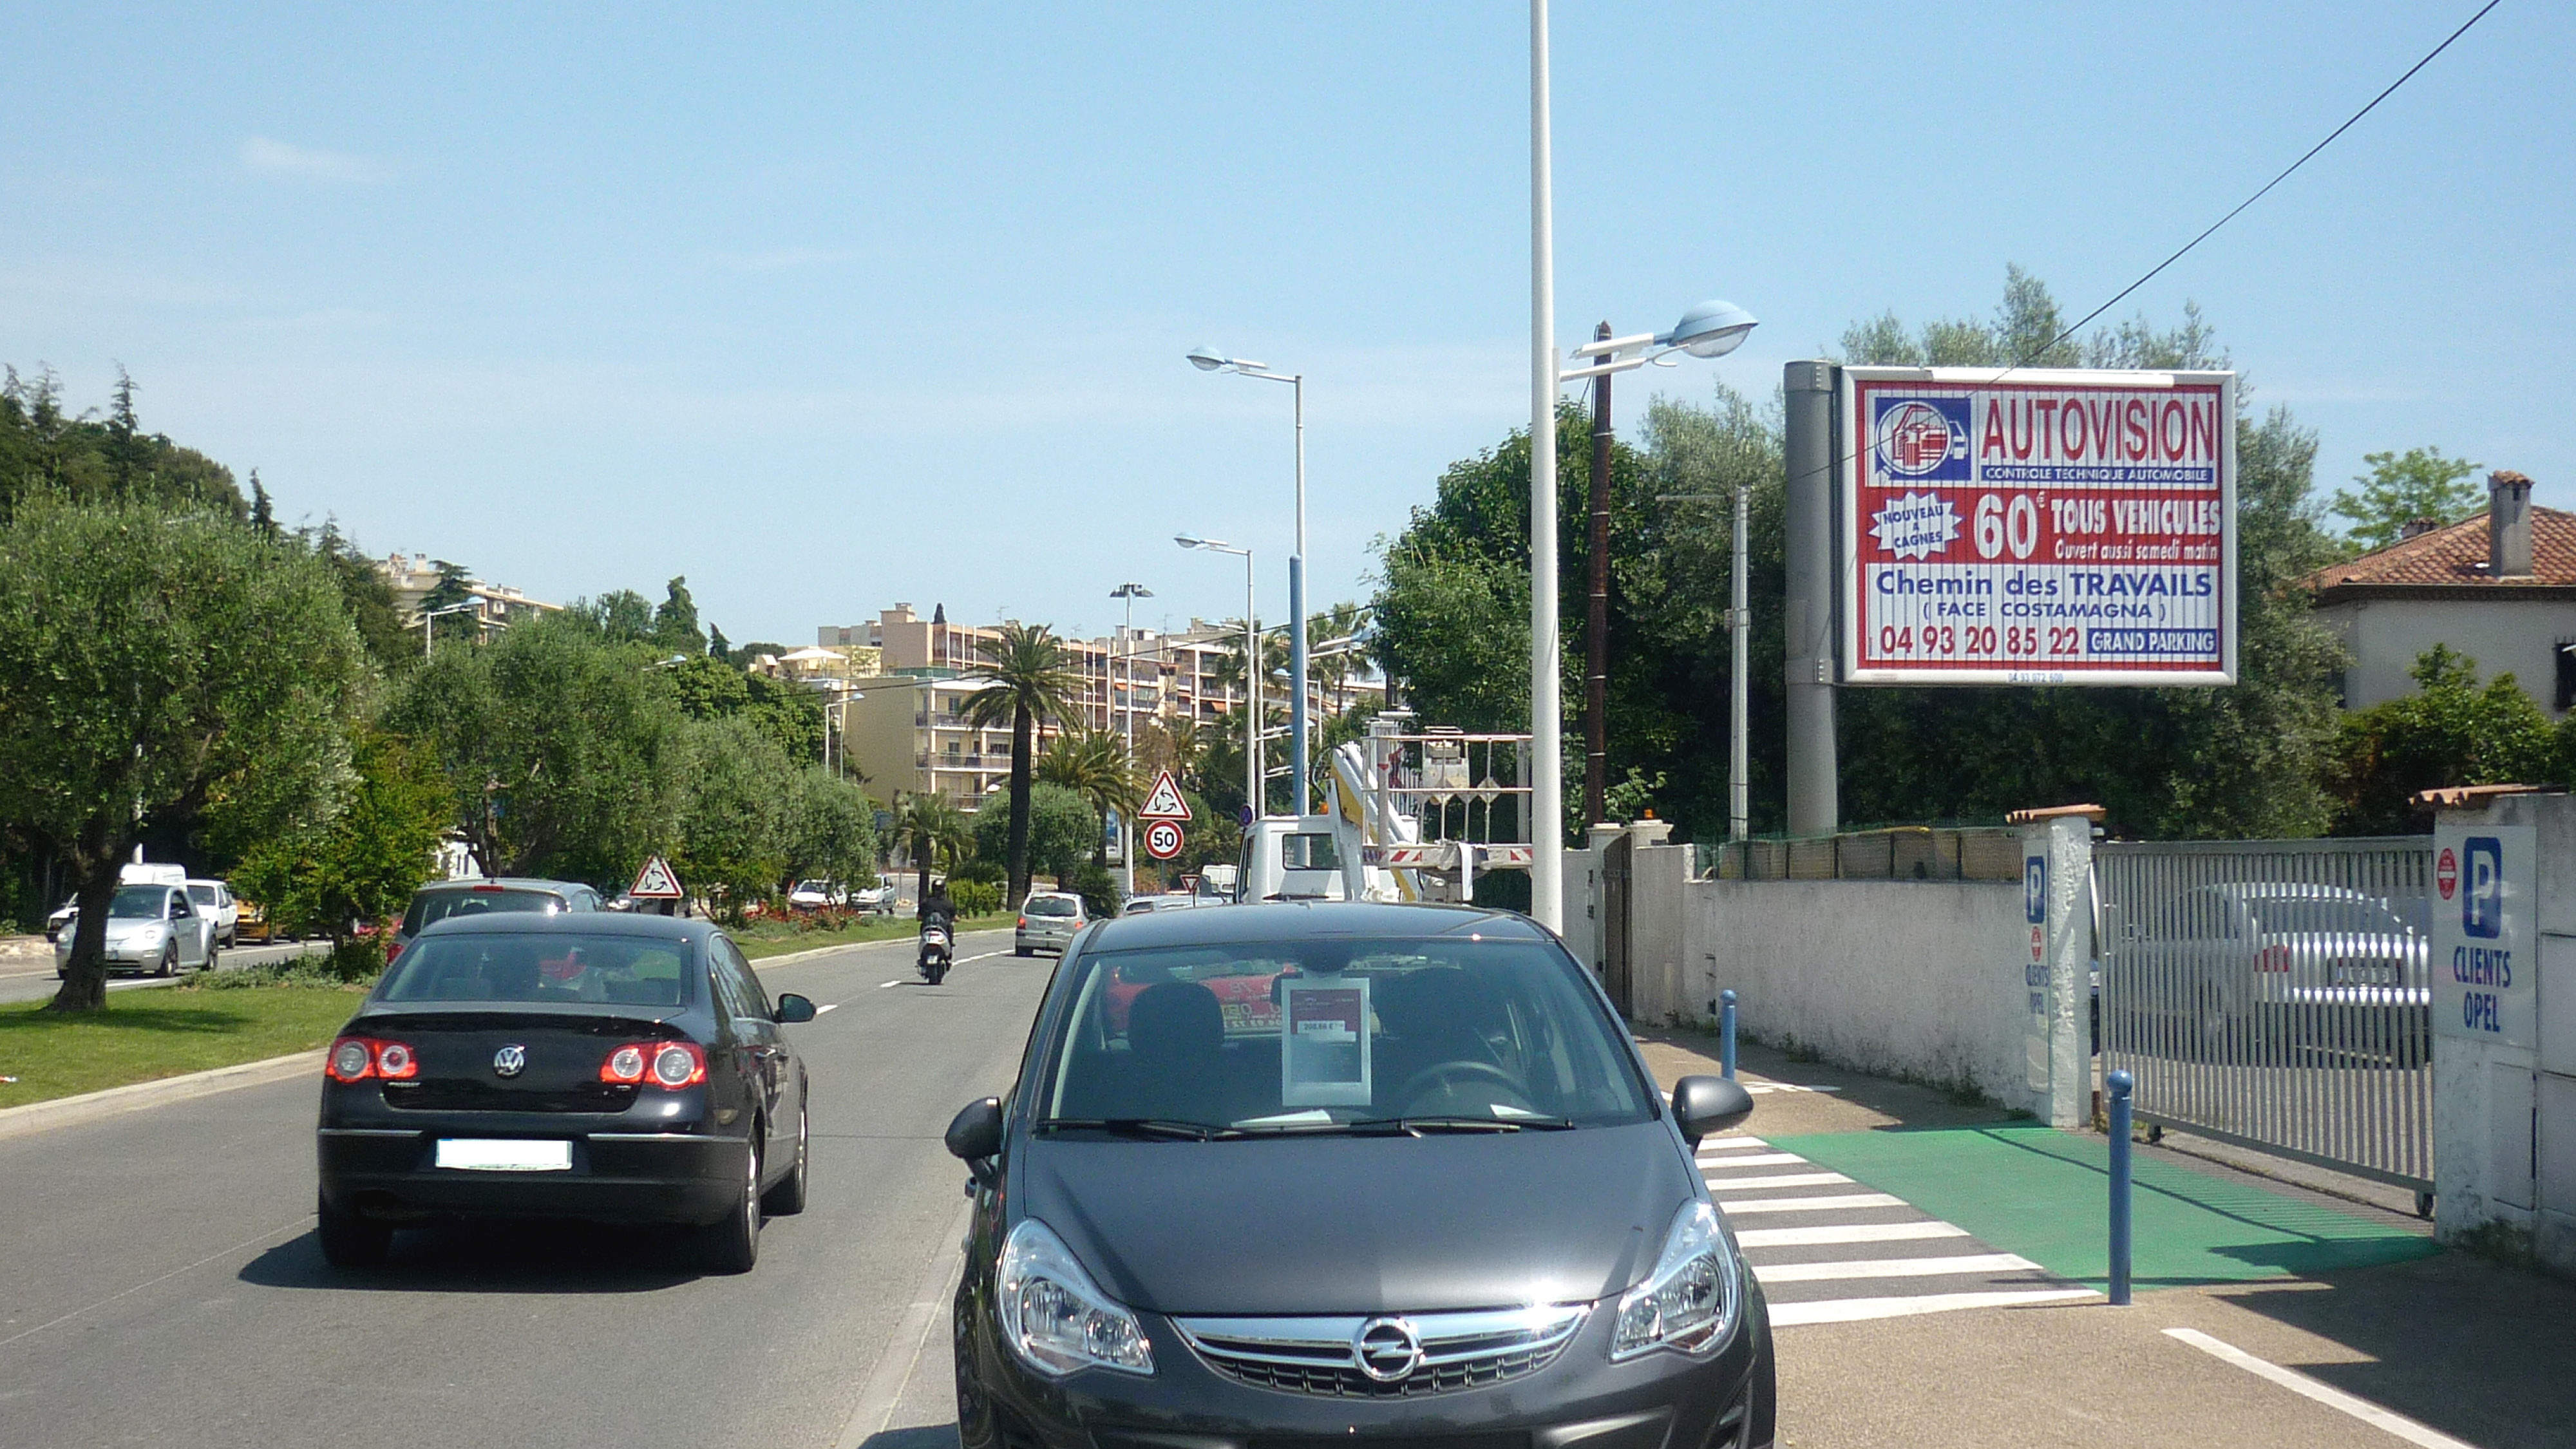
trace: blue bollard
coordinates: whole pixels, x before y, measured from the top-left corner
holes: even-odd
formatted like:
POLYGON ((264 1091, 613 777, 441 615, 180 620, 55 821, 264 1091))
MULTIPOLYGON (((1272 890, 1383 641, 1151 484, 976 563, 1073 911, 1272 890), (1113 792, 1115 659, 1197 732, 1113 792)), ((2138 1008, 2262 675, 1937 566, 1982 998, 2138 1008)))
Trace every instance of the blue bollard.
POLYGON ((2109 1187, 2109 1300, 2114 1306, 2131 1303, 2132 1229, 2131 1209, 2133 1102, 2133 1076, 2123 1069, 2108 1075, 2109 1187))
POLYGON ((1731 989, 1721 992, 1721 1068, 1724 1079, 1732 1081, 1737 1077, 1737 993, 1731 989))

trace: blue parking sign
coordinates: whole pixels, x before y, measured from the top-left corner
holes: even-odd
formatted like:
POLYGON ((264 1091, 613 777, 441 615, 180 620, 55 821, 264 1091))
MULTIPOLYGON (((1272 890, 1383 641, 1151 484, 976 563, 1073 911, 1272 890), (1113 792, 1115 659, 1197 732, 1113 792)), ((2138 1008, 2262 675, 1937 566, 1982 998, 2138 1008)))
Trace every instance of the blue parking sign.
POLYGON ((2034 925, 2043 925, 2047 922, 2048 899, 2048 860, 2043 854, 2025 857, 2025 909, 2027 923, 2034 925))

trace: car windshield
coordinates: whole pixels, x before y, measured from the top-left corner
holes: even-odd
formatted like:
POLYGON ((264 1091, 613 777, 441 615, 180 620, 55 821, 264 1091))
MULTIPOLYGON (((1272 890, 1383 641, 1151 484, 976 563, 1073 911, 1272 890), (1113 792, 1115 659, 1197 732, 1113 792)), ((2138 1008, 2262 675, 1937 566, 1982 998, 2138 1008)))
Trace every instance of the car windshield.
POLYGON ((1083 955, 1039 1095, 1040 1121, 1115 1129, 1141 1122, 1258 1133, 1397 1128, 1423 1123, 1478 1130, 1623 1124, 1652 1117, 1651 1097, 1624 1043, 1570 959, 1547 942, 1331 939, 1187 946, 1083 955))
POLYGON ((166 888, 154 886, 124 886, 117 889, 112 898, 108 913, 110 919, 140 919, 157 920, 163 918, 167 896, 166 888))
POLYGON ((2405 935, 2406 927, 2377 900, 2359 897, 2315 897, 2258 900, 2248 903, 2259 933, 2270 935, 2322 933, 2380 935, 2405 935))
POLYGON ((820 880, 804 880, 796 883, 794 893, 827 894, 831 888, 829 882, 820 880))
POLYGON ((1032 896, 1026 903, 1026 913, 1033 916, 1056 917, 1074 917, 1079 909, 1078 902, 1074 898, 1058 896, 1032 896))
POLYGON ((426 938, 407 948, 388 971, 377 999, 394 1002, 594 1003, 677 1008, 695 1000, 682 943, 650 937, 465 932, 426 938))
POLYGON ((424 891, 415 895, 404 917, 402 928, 404 935, 416 935, 430 925, 449 918, 498 913, 556 913, 566 909, 562 898, 550 892, 499 887, 475 887, 468 889, 424 891))

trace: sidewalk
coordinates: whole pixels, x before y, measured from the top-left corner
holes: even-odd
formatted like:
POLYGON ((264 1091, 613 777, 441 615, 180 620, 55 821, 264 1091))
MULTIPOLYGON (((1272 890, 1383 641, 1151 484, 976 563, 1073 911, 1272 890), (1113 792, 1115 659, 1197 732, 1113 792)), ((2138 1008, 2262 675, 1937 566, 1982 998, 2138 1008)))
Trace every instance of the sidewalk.
MULTIPOLYGON (((1815 1246, 1806 1256, 1893 1258, 1942 1251, 2027 1267, 2012 1280, 2027 1302, 1985 1307, 1971 1291, 1955 1311, 1817 1309, 1793 1267, 1783 1282, 1770 1216, 1738 1210, 1748 1179, 1709 1174, 1783 1319, 1778 1336, 1784 1446, 2178 1444, 2274 1449, 2385 1444, 2519 1449, 2576 1443, 2576 1287, 2433 1247, 2428 1225, 2379 1194, 2312 1177, 2306 1186, 2143 1143, 2136 1148, 2136 1303, 2115 1309, 2097 1294, 2106 1266, 2104 1139, 2054 1131, 1937 1090, 1859 1075, 1748 1045, 1738 1055, 1758 1107, 1742 1131, 1761 1141, 1702 1153, 1704 1166, 1761 1154, 1819 1200, 1885 1198, 1884 1216, 1947 1226, 1959 1238, 1879 1249, 1815 1246), (2080 1290, 2046 1297, 2042 1283, 2080 1290)), ((1660 1079, 1717 1070, 1713 1037, 1644 1030, 1640 1045, 1660 1079)), ((1886 1271, 1890 1262, 1859 1262, 1827 1270, 1886 1271)))

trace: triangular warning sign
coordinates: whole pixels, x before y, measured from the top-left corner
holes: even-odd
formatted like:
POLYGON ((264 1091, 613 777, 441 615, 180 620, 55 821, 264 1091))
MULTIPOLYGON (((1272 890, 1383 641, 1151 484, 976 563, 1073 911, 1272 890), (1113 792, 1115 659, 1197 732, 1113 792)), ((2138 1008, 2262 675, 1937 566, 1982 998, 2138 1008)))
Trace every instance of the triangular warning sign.
POLYGON ((1163 769, 1159 774, 1151 791, 1137 813, 1137 818, 1142 821, 1164 820, 1185 821, 1191 819, 1191 812, 1171 772, 1163 769))
POLYGON ((684 893, 675 874, 665 860, 658 855, 649 858, 639 873, 628 894, 638 899, 681 899, 684 893))

